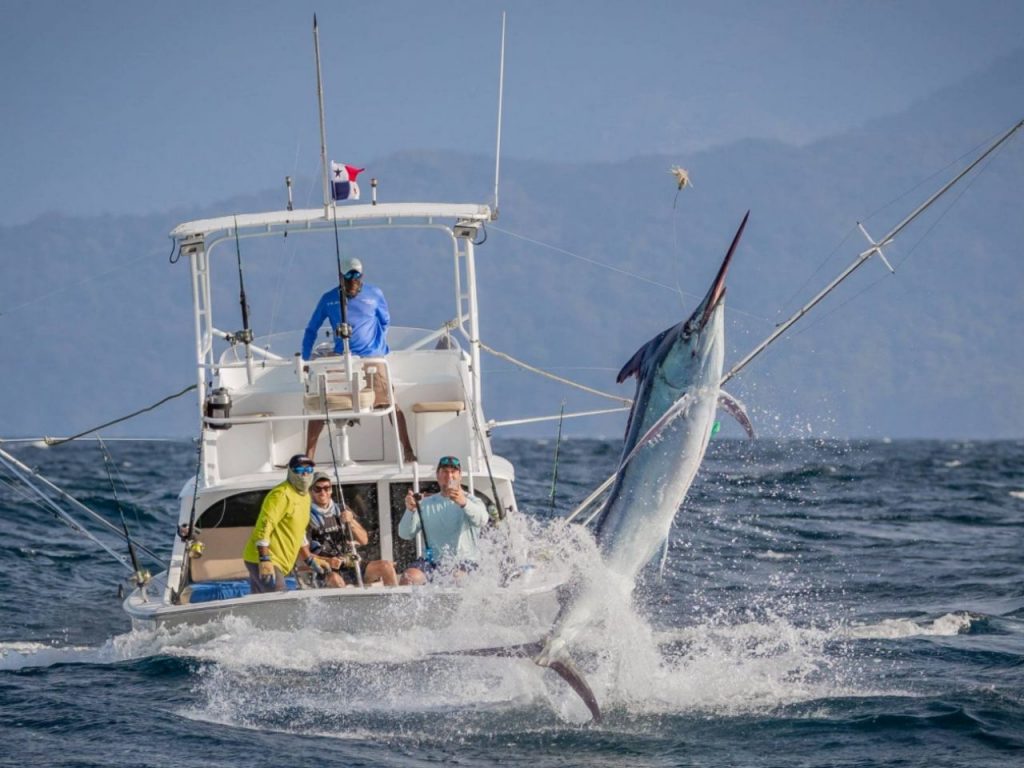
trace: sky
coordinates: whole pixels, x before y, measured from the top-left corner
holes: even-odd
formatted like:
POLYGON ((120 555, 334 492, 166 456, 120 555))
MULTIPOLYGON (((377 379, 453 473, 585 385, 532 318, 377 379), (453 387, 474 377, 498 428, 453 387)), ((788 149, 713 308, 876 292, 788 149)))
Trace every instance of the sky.
MULTIPOLYGON (((751 136, 801 144, 848 130, 876 117, 895 112, 1023 47, 1024 3, 1014 0, 872 2, 858 1, 591 2, 539 1, 331 2, 71 2, 0 0, 4 21, 0 29, 0 169, 0 225, 24 224, 52 211, 78 216, 157 213, 184 206, 205 206, 246 191, 279 187, 285 175, 313 178, 318 173, 319 141, 311 28, 313 12, 319 17, 331 158, 362 166, 397 150, 454 149, 494 156, 501 10, 508 10, 503 156, 587 164, 659 153, 684 154, 751 136)), ((319 190, 299 190, 297 204, 315 204, 319 190)))

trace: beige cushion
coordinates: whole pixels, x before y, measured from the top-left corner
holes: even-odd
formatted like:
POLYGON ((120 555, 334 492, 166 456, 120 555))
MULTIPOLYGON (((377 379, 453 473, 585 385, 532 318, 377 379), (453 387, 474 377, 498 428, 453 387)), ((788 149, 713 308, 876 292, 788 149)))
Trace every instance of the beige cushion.
POLYGON ((203 556, 191 560, 190 573, 192 582, 247 579, 248 573, 242 558, 243 551, 252 531, 252 527, 232 527, 228 528, 209 528, 200 532, 198 540, 204 544, 203 556))
MULTIPOLYGON (((350 394, 330 394, 327 399, 329 410, 346 411, 352 410, 352 399, 350 394)), ((370 410, 374 407, 375 393, 368 389, 362 389, 359 394, 360 410, 370 410)), ((304 404, 306 411, 310 413, 323 411, 323 403, 319 395, 304 396, 304 404)))

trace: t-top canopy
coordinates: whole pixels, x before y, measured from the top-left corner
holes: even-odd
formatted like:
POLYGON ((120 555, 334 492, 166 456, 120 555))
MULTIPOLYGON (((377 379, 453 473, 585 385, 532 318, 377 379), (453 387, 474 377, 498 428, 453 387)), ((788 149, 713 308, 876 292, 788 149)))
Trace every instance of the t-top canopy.
POLYGON ((176 241, 195 236, 205 236, 215 232, 232 231, 237 226, 240 231, 282 231, 333 227, 335 213, 339 227, 360 224, 416 223, 431 224, 436 219, 455 221, 461 220, 486 221, 491 220, 491 211, 488 205, 461 203, 391 203, 375 205, 369 204, 337 207, 328 214, 321 208, 225 216, 182 223, 169 233, 176 241))

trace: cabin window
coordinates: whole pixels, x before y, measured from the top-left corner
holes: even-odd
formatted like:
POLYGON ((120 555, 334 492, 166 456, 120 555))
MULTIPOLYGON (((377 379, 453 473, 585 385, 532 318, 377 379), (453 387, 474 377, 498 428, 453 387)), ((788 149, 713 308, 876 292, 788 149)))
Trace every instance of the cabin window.
MULTIPOLYGON (((250 529, 255 525, 263 500, 268 492, 267 489, 238 493, 216 502, 205 510, 199 517, 196 527, 200 530, 215 528, 243 528, 250 529)), ((375 483, 361 483, 357 484, 343 484, 344 498, 368 533, 368 546, 358 548, 364 562, 380 558, 380 548, 379 523, 377 511, 377 488, 375 483)), ((333 495, 338 502, 337 487, 333 495)))

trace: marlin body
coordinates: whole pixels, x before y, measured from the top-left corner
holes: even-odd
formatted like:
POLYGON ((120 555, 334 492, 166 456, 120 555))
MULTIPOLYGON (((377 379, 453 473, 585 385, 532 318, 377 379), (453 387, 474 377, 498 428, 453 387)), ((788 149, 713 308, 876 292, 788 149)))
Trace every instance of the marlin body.
POLYGON ((574 637, 585 628, 610 587, 631 590, 638 574, 666 542, 673 521, 702 463, 720 404, 733 414, 752 436, 752 429, 741 404, 720 390, 724 357, 724 297, 726 272, 748 219, 748 210, 708 293, 690 317, 663 332, 639 349, 618 374, 619 383, 637 375, 637 390, 627 426, 620 464, 610 494, 596 521, 595 531, 609 579, 616 583, 593 584, 563 613, 545 647, 534 660, 540 665, 552 667, 581 695, 596 720, 601 715, 595 698, 565 652, 574 637))
POLYGON ((595 530, 608 570, 631 583, 664 543, 674 519, 700 467, 710 439, 718 407, 722 404, 752 434, 752 428, 741 404, 720 389, 724 358, 724 310, 725 276, 747 221, 748 211, 708 293, 689 318, 664 331, 639 349, 618 374, 618 383, 637 376, 637 390, 627 426, 620 465, 609 497, 597 518, 595 530))

